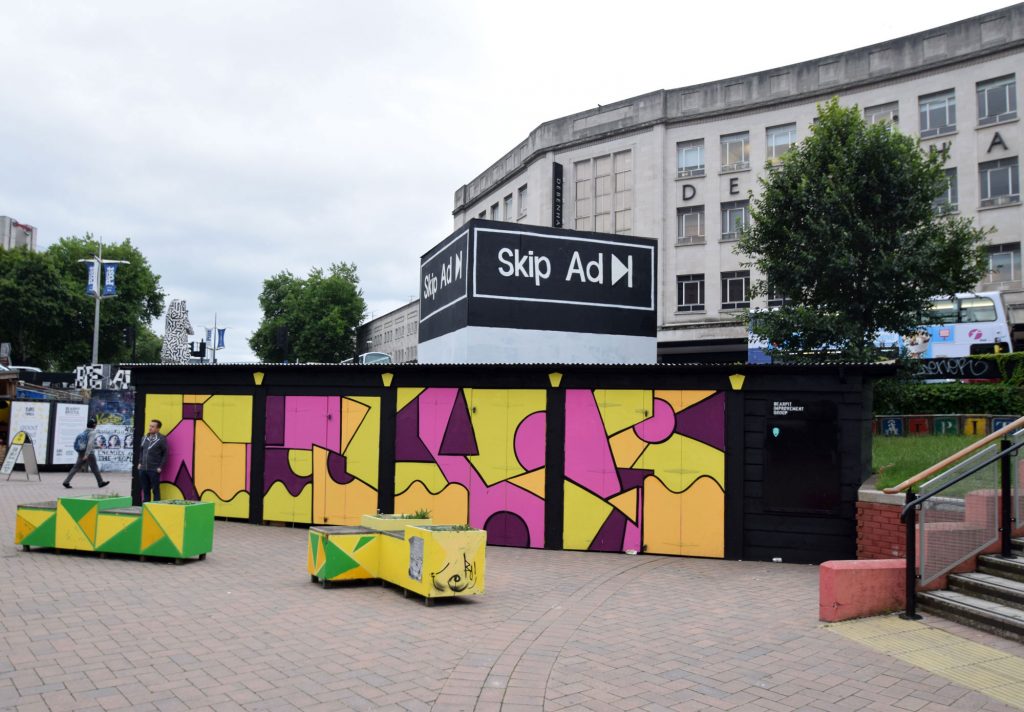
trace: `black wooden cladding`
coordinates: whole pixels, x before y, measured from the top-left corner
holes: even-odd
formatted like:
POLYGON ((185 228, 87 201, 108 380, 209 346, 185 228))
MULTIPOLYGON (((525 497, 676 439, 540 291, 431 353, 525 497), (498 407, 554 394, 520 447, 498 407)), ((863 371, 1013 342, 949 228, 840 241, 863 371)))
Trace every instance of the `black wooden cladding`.
MULTIPOLYGON (((871 471, 871 381, 894 372, 892 364, 864 364, 793 366, 730 364, 702 364, 634 366, 582 365, 305 365, 241 364, 210 366, 134 366, 132 377, 140 404, 144 404, 146 394, 192 392, 254 395, 251 491, 261 493, 266 394, 309 395, 381 395, 380 510, 391 511, 393 504, 396 387, 528 388, 547 389, 546 548, 562 548, 563 490, 562 486, 564 465, 559 448, 564 439, 565 388, 719 390, 726 393, 725 518, 725 558, 811 563, 856 557, 856 491, 871 471), (817 485, 838 490, 838 503, 830 512, 784 511, 766 506, 765 480, 766 446, 775 402, 822 401, 835 404, 837 463, 829 472, 791 472, 791 476, 812 487, 817 485), (734 388, 730 376, 745 376, 741 387, 734 388), (560 384, 553 386, 549 376, 561 373, 560 384), (263 373, 262 385, 255 385, 254 373, 263 373)), ((261 498, 254 496, 250 521, 262 520, 261 498)), ((141 428, 145 407, 136 407, 136 428, 141 428)))

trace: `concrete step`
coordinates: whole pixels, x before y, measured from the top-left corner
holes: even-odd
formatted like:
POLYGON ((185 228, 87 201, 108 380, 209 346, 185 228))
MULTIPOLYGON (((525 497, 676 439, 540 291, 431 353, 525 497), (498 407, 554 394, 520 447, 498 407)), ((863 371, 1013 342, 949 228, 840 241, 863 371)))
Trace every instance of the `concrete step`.
POLYGON ((983 555, 978 557, 977 566, 977 572, 1010 579, 1020 582, 1024 582, 1024 557, 1020 557, 1012 559, 1005 559, 998 555, 983 555))
POLYGON ((1011 540, 1012 548, 1017 555, 1024 555, 1024 538, 1015 538, 1011 540))
POLYGON ((949 590, 1014 608, 1024 611, 1024 582, 1017 581, 1003 577, 984 573, 968 573, 949 575, 949 590))
POLYGON ((1024 610, 1004 605, 954 591, 949 590, 918 593, 918 606, 923 610, 990 633, 1014 640, 1024 642, 1024 610))

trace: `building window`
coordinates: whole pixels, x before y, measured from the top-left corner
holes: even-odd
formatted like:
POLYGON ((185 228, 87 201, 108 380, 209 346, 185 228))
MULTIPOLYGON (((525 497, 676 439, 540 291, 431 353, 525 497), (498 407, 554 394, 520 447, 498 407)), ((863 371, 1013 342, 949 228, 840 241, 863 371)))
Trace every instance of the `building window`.
POLYGON ((704 139, 677 143, 677 178, 705 176, 704 145, 704 139))
POLYGON ((579 230, 614 233, 631 233, 632 227, 633 192, 632 152, 629 150, 574 163, 575 179, 575 227, 579 230))
POLYGON ((697 244, 705 242, 705 210, 703 205, 699 206, 691 206, 677 209, 677 244, 697 244))
POLYGON ((491 206, 490 211, 490 220, 499 220, 499 205, 500 204, 496 203, 491 206))
POLYGON ((1018 157, 1008 158, 979 164, 981 207, 987 207, 1020 202, 1020 194, 1018 164, 1018 157))
POLYGON ((749 131, 721 136, 721 173, 749 169, 749 131))
POLYGON ((977 84, 978 121, 981 126, 1000 122, 1016 118, 1017 112, 1015 74, 977 84))
POLYGON ((520 218, 525 217, 527 213, 527 185, 523 185, 518 190, 518 214, 520 218))
POLYGON ((503 221, 511 221, 514 219, 513 208, 513 197, 511 193, 503 198, 503 221))
POLYGON ((677 275, 677 312, 684 312, 703 311, 705 307, 705 283, 704 274, 694 274, 690 275, 677 275))
POLYGON ((883 123, 892 124, 898 124, 898 102, 887 103, 864 108, 864 115, 865 121, 869 124, 883 123))
POLYGON ((721 204, 721 241, 735 240, 739 238, 739 234, 749 226, 749 208, 748 201, 738 201, 734 202, 726 203, 721 204))
POLYGON ((777 162, 780 158, 796 144, 796 125, 794 123, 781 126, 772 127, 768 128, 766 133, 767 143, 767 158, 768 162, 773 163, 777 162))
POLYGON ((722 301, 722 309, 734 309, 749 308, 749 299, 750 275, 749 271, 731 271, 721 273, 722 301))
POLYGON ((1021 249, 1019 243, 989 246, 989 273, 986 282, 1006 282, 1021 280, 1021 249))
POLYGON ((773 285, 769 284, 767 294, 767 308, 773 308, 782 307, 790 301, 778 288, 773 285))
POLYGON ((958 209, 958 199, 957 168, 949 168, 944 171, 947 181, 946 190, 933 200, 933 207, 937 213, 956 212, 958 209))
POLYGON ((953 89, 937 93, 919 97, 920 123, 920 134, 923 138, 951 133, 956 131, 956 112, 955 95, 953 89))

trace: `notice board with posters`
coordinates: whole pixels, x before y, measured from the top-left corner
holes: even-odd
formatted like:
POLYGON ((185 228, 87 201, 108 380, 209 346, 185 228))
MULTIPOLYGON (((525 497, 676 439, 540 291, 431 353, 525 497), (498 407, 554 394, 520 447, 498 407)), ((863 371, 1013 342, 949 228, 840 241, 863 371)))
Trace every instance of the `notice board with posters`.
POLYGON ((46 455, 48 450, 50 431, 50 420, 53 403, 46 401, 16 401, 11 402, 11 411, 9 431, 12 435, 23 431, 33 444, 40 465, 47 464, 46 455))
POLYGON ((52 436, 52 452, 49 462, 53 465, 72 465, 76 462, 78 454, 74 449, 74 442, 78 434, 85 430, 88 418, 89 406, 85 403, 68 403, 60 402, 54 404, 54 420, 52 436))
POLYGON ((130 390, 93 390, 89 406, 89 416, 96 419, 97 433, 94 452, 101 472, 116 471, 130 472, 132 468, 133 448, 134 392, 130 390))

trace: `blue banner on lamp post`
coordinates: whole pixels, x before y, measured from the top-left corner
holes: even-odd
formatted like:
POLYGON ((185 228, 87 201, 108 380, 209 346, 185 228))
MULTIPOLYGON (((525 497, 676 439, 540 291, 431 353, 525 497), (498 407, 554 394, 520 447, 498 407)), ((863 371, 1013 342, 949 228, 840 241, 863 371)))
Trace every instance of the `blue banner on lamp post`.
POLYGON ((217 340, 217 348, 220 349, 224 348, 224 346, 226 328, 216 330, 218 331, 217 340))
POLYGON ((116 272, 119 265, 116 263, 103 263, 104 283, 102 293, 103 297, 116 296, 116 272))
POLYGON ((86 294, 94 297, 98 295, 99 291, 98 281, 99 277, 98 272, 98 265, 95 260, 86 261, 87 271, 87 277, 86 294))

